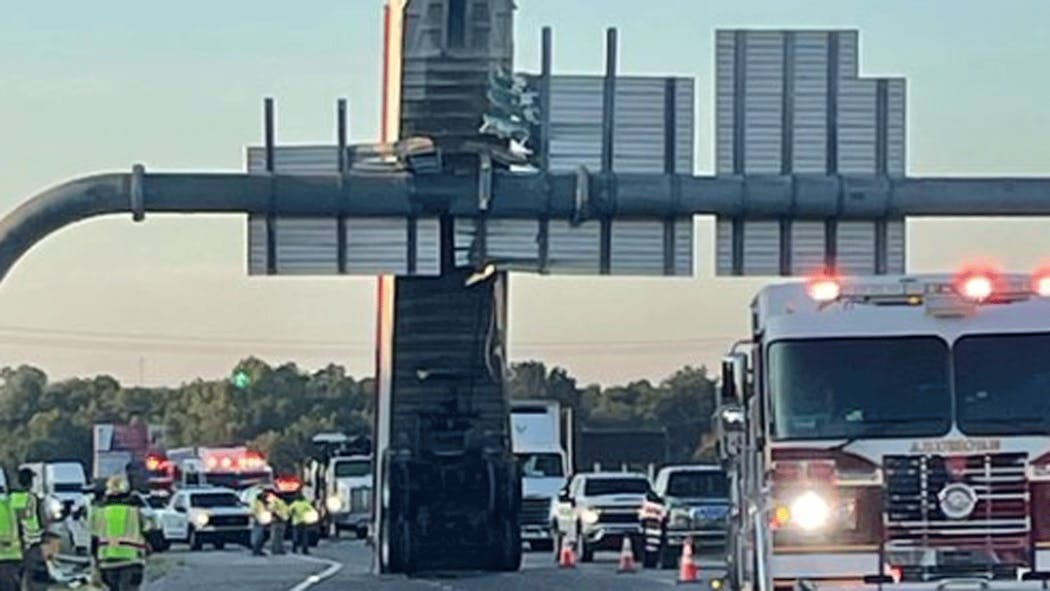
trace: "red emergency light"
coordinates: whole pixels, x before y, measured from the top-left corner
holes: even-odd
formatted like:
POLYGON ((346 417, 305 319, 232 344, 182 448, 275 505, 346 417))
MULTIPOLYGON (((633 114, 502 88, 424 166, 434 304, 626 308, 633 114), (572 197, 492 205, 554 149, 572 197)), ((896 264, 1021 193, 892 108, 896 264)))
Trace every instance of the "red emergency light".
POLYGON ((978 302, 987 300, 995 293, 995 282, 992 276, 986 273, 977 272, 965 275, 959 279, 959 290, 962 295, 967 298, 978 302))
POLYGON ((275 482, 276 488, 281 492, 294 492, 299 490, 302 486, 302 482, 296 477, 278 477, 275 482))
POLYGON ((810 280, 806 287, 807 294, 815 301, 823 303, 831 302, 839 298, 841 294, 841 287, 839 282, 835 277, 827 276, 821 276, 810 280))
POLYGON ((1050 268, 1044 268, 1035 273, 1032 278, 1032 291, 1036 294, 1042 297, 1050 297, 1050 268))
POLYGON ((155 454, 151 454, 146 457, 145 463, 147 471, 155 471, 159 470, 162 466, 164 458, 155 454))

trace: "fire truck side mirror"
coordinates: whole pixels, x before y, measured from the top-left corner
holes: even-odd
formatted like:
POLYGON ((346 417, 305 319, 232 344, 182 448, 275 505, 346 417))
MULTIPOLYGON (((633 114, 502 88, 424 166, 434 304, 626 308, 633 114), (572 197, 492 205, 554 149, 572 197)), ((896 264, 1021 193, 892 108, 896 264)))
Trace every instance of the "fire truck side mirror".
POLYGON ((747 363, 747 356, 741 353, 732 353, 723 358, 722 365, 721 388, 720 392, 721 404, 740 403, 746 397, 747 363))

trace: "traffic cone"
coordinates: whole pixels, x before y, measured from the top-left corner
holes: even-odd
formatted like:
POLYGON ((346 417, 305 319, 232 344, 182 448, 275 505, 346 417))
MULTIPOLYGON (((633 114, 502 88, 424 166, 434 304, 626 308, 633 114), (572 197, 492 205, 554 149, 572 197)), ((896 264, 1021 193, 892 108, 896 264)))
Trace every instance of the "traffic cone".
POLYGON ((693 549, 692 538, 688 537, 684 542, 680 561, 679 573, 677 583, 694 583, 698 582, 698 569, 693 557, 693 549))
POLYGON ((572 541, 566 539, 562 539, 558 560, 558 568, 575 568, 576 564, 576 559, 572 541))
POLYGON ((617 573, 632 573, 636 571, 636 567, 633 550, 632 543, 630 536, 624 536, 621 550, 617 573))

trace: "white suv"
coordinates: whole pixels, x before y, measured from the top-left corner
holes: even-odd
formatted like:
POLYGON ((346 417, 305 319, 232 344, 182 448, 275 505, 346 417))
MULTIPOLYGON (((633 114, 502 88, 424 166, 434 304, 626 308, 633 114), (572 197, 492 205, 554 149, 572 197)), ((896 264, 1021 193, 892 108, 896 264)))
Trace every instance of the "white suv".
POLYGON ((595 550, 619 550, 625 537, 630 537, 636 558, 640 560, 644 547, 640 517, 640 510, 651 489, 649 479, 642 473, 608 472, 604 473, 583 473, 575 475, 560 492, 551 509, 551 527, 554 534, 555 557, 559 554, 564 543, 575 542, 581 562, 592 562, 595 550))

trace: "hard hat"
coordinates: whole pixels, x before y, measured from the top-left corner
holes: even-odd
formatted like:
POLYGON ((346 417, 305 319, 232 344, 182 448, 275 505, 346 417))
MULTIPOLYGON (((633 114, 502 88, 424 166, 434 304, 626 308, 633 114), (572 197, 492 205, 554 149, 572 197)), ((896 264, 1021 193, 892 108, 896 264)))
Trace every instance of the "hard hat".
POLYGON ((123 475, 114 475, 109 478, 106 483, 106 494, 111 495, 124 494, 130 491, 130 487, 128 481, 123 475))

